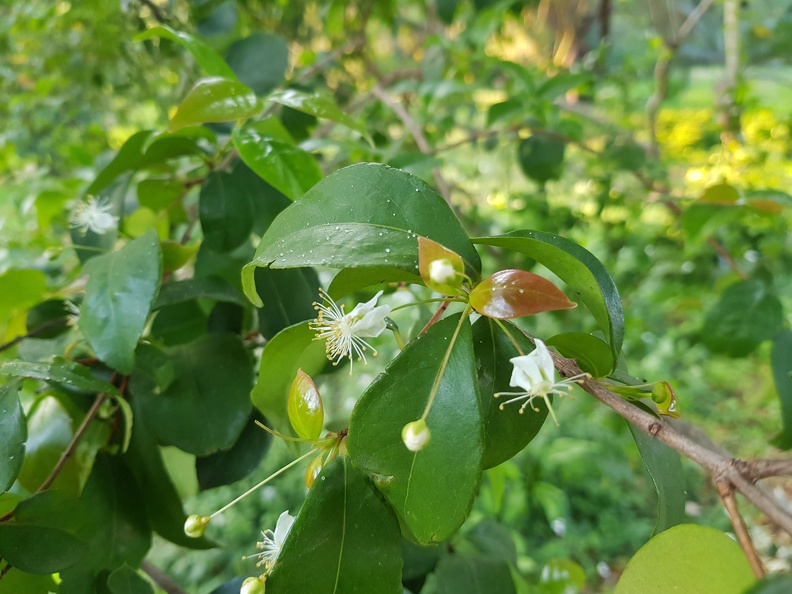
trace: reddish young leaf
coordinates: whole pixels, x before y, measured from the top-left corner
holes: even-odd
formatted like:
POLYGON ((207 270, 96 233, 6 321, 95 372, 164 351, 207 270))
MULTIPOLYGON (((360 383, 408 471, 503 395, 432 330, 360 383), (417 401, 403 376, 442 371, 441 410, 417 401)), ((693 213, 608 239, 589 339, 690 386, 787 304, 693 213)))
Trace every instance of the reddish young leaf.
POLYGON ((302 369, 298 369, 297 374, 290 388, 287 404, 287 410, 290 422, 298 436, 304 439, 313 441, 319 438, 322 429, 324 413, 322 400, 314 382, 302 369))
POLYGON ((421 278, 427 287, 439 293, 446 295, 453 295, 457 294, 462 283, 464 270, 464 262, 460 255, 445 247, 439 243, 425 237, 419 237, 419 270, 421 278))
POLYGON ((470 305, 479 313, 490 318, 509 319, 548 311, 573 308, 577 305, 572 302, 554 285, 546 279, 530 272, 512 269, 500 271, 485 279, 473 289, 470 295, 470 305))

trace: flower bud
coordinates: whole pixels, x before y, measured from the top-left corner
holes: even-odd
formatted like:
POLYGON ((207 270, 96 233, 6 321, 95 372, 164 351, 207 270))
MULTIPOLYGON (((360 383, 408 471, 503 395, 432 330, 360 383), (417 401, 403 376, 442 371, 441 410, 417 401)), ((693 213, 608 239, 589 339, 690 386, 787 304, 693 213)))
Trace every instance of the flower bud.
POLYGON ((266 579, 261 577, 250 577, 245 579, 240 590, 240 594, 265 594, 266 586, 266 579))
POLYGON ((417 452, 423 449, 429 443, 431 436, 430 431, 426 423, 422 418, 418 420, 407 424, 403 427, 402 434, 402 439, 405 445, 410 451, 417 452))
POLYGON ((323 460, 323 454, 321 454, 310 462, 306 470, 305 477, 305 483, 307 488, 310 489, 313 485, 317 476, 318 476, 323 468, 324 463, 323 460))
POLYGON ((184 525, 184 531, 187 536, 193 538, 198 538, 204 535, 205 530, 211 519, 209 516, 202 516, 195 514, 188 517, 184 525))
POLYGON ((429 266, 429 275, 431 280, 435 283, 440 284, 455 285, 456 272, 451 261, 447 258, 443 258, 432 261, 429 266))

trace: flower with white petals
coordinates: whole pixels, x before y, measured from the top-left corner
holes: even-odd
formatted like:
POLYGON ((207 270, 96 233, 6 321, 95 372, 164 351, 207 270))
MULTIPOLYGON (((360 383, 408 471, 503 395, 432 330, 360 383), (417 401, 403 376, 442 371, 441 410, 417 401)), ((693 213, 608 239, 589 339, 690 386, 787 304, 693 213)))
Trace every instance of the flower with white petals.
POLYGON ((110 213, 112 206, 94 197, 89 197, 87 201, 82 202, 75 207, 71 213, 69 219, 71 226, 77 228, 83 236, 90 230, 99 235, 102 235, 117 228, 118 218, 110 213))
POLYGON ((377 352, 364 338, 378 337, 386 328, 385 319, 392 309, 387 305, 376 306, 377 301, 383 292, 379 291, 370 301, 356 305, 351 312, 345 313, 343 304, 339 307, 325 292, 319 289, 325 303, 314 303, 314 308, 319 312, 317 319, 308 324, 317 334, 316 339, 326 339, 326 351, 328 359, 336 366, 343 358, 349 358, 351 375, 353 357, 356 356, 366 364, 365 351, 369 349, 375 356, 377 352))
POLYGON ((277 521, 275 531, 267 530, 262 532, 263 541, 257 542, 257 548, 262 551, 254 556, 260 559, 257 563, 257 566, 264 566, 269 570, 273 567, 278 558, 284 543, 296 518, 290 515, 287 510, 280 515, 277 521))
POLYGON ((70 300, 66 299, 68 300, 64 300, 64 308, 67 312, 65 317, 66 323, 69 327, 77 327, 79 323, 81 310, 80 311, 80 307, 70 300))
POLYGON ((514 365, 510 382, 510 386, 523 388, 524 392, 502 392, 494 394, 496 398, 502 395, 513 396, 510 399, 500 404, 499 409, 503 410, 505 405, 515 402, 524 401, 518 412, 523 413, 526 407, 530 406, 535 411, 539 413, 539 409, 532 403, 537 397, 544 400, 554 421, 558 425, 557 420, 548 396, 554 394, 561 396, 571 394, 572 384, 589 375, 585 373, 556 382, 554 364, 548 349, 541 340, 535 339, 535 350, 527 355, 511 358, 510 362, 514 365))
POLYGON ((438 259, 432 261, 429 266, 429 277, 434 283, 441 284, 453 284, 457 274, 450 259, 438 259))

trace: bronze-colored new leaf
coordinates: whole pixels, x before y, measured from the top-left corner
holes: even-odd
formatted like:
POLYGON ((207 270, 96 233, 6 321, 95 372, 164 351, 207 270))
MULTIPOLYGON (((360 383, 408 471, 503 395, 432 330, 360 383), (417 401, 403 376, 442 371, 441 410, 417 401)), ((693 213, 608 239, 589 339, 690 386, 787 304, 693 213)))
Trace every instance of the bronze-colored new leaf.
POLYGON ((500 271, 485 279, 473 289, 470 295, 470 304, 479 314, 496 319, 510 319, 549 311, 575 308, 577 303, 569 301, 565 294, 547 279, 532 273, 519 270, 511 269, 500 271))

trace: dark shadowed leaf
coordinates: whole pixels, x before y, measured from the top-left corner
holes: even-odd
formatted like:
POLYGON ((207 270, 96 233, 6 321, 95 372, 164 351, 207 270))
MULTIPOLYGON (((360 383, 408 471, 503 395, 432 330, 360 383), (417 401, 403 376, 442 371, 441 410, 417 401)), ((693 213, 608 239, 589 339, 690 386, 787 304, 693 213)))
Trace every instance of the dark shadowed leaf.
POLYGON ((312 304, 318 297, 320 284, 315 271, 310 268, 286 269, 272 269, 258 268, 255 272, 256 289, 265 305, 259 309, 259 330, 267 340, 286 327, 317 316, 312 304))
POLYGON ((455 555, 442 559, 435 570, 437 585, 437 594, 490 594, 496 592, 500 594, 516 594, 508 563, 503 560, 455 555))
POLYGON ((566 145, 564 141, 539 135, 535 135, 520 141, 518 153, 518 162, 525 175, 532 180, 542 184, 550 180, 559 179, 561 175, 566 145))
POLYGON ((570 332, 555 335, 545 341, 546 345, 555 347, 562 356, 576 360, 581 370, 590 374, 595 378, 605 377, 613 371, 614 365, 613 355, 606 342, 592 335, 578 332, 570 332))
POLYGON ((774 339, 771 359, 774 381, 781 405, 783 429, 780 434, 775 437, 772 442, 777 447, 784 450, 792 448, 792 330, 784 329, 774 339))
POLYGON ((200 221, 204 236, 204 242, 208 248, 220 252, 230 251, 248 241, 253 227, 253 204, 244 182, 231 173, 213 172, 208 177, 201 188, 199 206, 200 221))
POLYGON ((23 462, 27 437, 27 425, 23 411, 18 399, 18 391, 20 386, 18 382, 13 382, 0 386, 0 493, 7 491, 15 481, 23 462))
POLYGON ((150 583, 128 565, 125 564, 115 570, 108 576, 107 585, 112 594, 154 594, 154 590, 150 583))
POLYGON ((266 95, 282 82, 289 62, 289 49, 283 38, 264 32, 256 32, 243 39, 236 41, 229 47, 226 57, 228 64, 242 82, 249 86, 257 95, 266 95))

